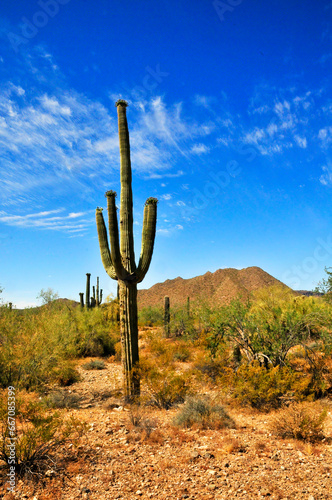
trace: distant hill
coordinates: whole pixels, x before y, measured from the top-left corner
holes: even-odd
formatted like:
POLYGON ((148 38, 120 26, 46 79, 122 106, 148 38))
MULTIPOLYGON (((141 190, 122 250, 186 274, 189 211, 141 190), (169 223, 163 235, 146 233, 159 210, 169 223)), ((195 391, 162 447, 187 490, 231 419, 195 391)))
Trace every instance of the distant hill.
POLYGON ((186 303, 188 296, 191 301, 202 300, 216 305, 230 302, 240 294, 244 297, 248 297, 251 292, 260 288, 275 285, 287 286, 275 278, 258 267, 249 267, 239 270, 231 268, 217 270, 214 273, 208 272, 203 275, 188 279, 177 278, 153 285, 151 288, 138 291, 138 306, 142 307, 159 305, 163 305, 165 295, 170 297, 171 304, 176 305, 181 305, 186 303))
POLYGON ((315 297, 320 297, 324 295, 323 293, 311 291, 305 290, 296 290, 296 293, 310 297, 312 296, 315 297))

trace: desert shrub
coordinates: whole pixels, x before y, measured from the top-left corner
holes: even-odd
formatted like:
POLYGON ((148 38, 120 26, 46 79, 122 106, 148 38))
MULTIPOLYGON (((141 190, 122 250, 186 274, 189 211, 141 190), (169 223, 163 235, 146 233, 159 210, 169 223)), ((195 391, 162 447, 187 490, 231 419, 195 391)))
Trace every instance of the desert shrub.
POLYGON ((138 315, 138 320, 139 326, 161 326, 163 323, 163 310, 161 307, 155 306, 148 306, 150 307, 145 307, 139 310, 138 315))
POLYGON ((61 409, 65 408, 66 409, 79 408, 80 402, 82 401, 82 397, 77 394, 70 393, 64 390, 57 390, 52 392, 42 399, 43 404, 46 408, 61 409))
POLYGON ((67 361, 60 361, 58 365, 53 369, 53 380, 63 387, 69 386, 79 381, 80 380, 80 376, 78 372, 72 364, 67 361))
POLYGON ((163 357, 165 361, 167 360, 171 361, 172 355, 171 348, 171 344, 167 342, 162 338, 160 337, 158 333, 154 333, 156 334, 150 334, 149 337, 149 349, 152 354, 157 357, 163 357))
POLYGON ((280 407, 285 400, 299 400, 309 398, 314 400, 316 387, 312 382, 312 378, 310 375, 296 372, 289 368, 277 366, 270 369, 266 369, 257 362, 250 364, 244 364, 240 366, 236 373, 232 373, 228 372, 223 382, 225 386, 230 386, 233 397, 242 405, 248 405, 258 409, 266 410, 280 407))
POLYGON ((188 311, 186 306, 177 306, 171 307, 170 318, 170 327, 171 335, 177 337, 182 337, 186 338, 190 340, 194 340, 198 338, 198 331, 195 325, 196 314, 192 310, 192 313, 188 315, 188 311))
POLYGON ((194 426, 201 429, 220 429, 228 427, 234 427, 235 423, 222 406, 213 402, 207 398, 199 397, 189 397, 174 419, 174 424, 183 427, 189 428, 194 426))
POLYGON ((191 353, 188 347, 182 344, 179 344, 174 346, 173 351, 173 360, 176 361, 185 362, 189 361, 191 357, 191 353))
POLYGON ((209 327, 206 337, 206 346, 211 356, 214 358, 227 341, 234 346, 238 345, 240 352, 250 362, 257 360, 266 367, 270 365, 275 366, 286 364, 288 354, 291 348, 299 344, 306 344, 312 337, 319 338, 323 332, 331 332, 332 324, 332 308, 319 299, 311 297, 294 296, 293 292, 282 287, 271 287, 260 290, 254 294, 252 298, 246 302, 236 299, 229 305, 222 306, 208 317, 209 327))
POLYGON ((112 322, 114 323, 118 323, 120 318, 119 304, 119 300, 117 299, 112 299, 114 300, 107 301, 107 303, 102 306, 103 309, 107 319, 112 322))
POLYGON ((211 380, 214 384, 225 372, 225 367, 223 362, 212 359, 200 359, 194 366, 194 370, 202 374, 207 380, 211 380))
MULTIPOLYGON (((60 450, 63 457, 63 448, 67 442, 79 439, 86 430, 85 425, 73 418, 66 421, 59 413, 47 411, 41 402, 26 400, 16 397, 16 412, 14 433, 15 437, 15 472, 18 476, 30 479, 41 479, 45 476, 45 472, 50 469, 56 472, 60 458, 60 450)), ((5 471, 9 469, 12 457, 9 446, 13 432, 11 425, 8 420, 7 398, 3 397, 0 403, 0 460, 5 471)))
POLYGON ((86 370, 102 370, 106 368, 105 363, 104 361, 100 360, 92 360, 87 363, 83 364, 82 367, 83 368, 86 370))
POLYGON ((107 315, 102 308, 95 308, 91 310, 75 311, 72 315, 72 319, 75 323, 75 327, 69 340, 69 347, 73 355, 79 357, 93 357, 115 355, 115 345, 119 338, 119 328, 117 323, 112 323, 107 319, 107 315))
POLYGON ((315 293, 323 294, 323 298, 329 303, 332 304, 332 270, 331 266, 330 268, 325 267, 325 271, 327 275, 327 278, 323 278, 318 284, 314 290, 315 293))
POLYGON ((156 419, 146 417, 146 402, 141 397, 140 401, 135 402, 130 405, 128 413, 129 427, 135 429, 137 433, 143 434, 143 437, 149 437, 150 435, 158 426, 156 419))
POLYGON ((322 407, 322 405, 315 403, 302 402, 293 404, 287 408, 280 410, 270 423, 271 432, 280 438, 287 439, 292 438, 312 442, 324 439, 324 425, 327 415, 327 409, 322 407))
POLYGON ((149 403, 161 408, 168 409, 174 405, 184 402, 186 396, 190 389, 187 375, 180 375, 171 369, 159 370, 158 369, 155 364, 150 363, 146 360, 141 360, 139 370, 144 386, 149 398, 149 403))
POLYGON ((37 308, 23 311, 11 311, 7 308, 0 308, 0 387, 6 387, 11 384, 18 388, 33 390, 57 381, 61 384, 65 385, 77 380, 73 365, 69 360, 79 356, 115 354, 115 345, 119 338, 117 326, 110 324, 101 308, 85 312, 81 312, 79 308, 73 309, 60 303, 56 303, 56 307, 37 308))

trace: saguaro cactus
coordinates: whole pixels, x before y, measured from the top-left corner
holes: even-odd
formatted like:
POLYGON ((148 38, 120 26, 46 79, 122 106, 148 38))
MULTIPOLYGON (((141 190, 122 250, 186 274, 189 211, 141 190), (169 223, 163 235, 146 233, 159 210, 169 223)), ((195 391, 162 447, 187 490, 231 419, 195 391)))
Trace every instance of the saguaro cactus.
POLYGON ((87 275, 86 286, 86 304, 84 304, 84 293, 79 293, 80 299, 80 303, 82 310, 84 307, 88 309, 93 308, 100 305, 102 301, 102 294, 103 290, 99 288, 99 277, 97 277, 97 287, 93 286, 93 292, 91 297, 90 294, 90 288, 91 274, 87 272, 86 277, 87 275))
POLYGON ((168 296, 165 296, 164 299, 164 329, 165 337, 168 338, 170 337, 170 301, 168 296))
POLYGON ((87 278, 86 283, 86 296, 85 294, 86 302, 86 307, 87 309, 90 308, 90 281, 91 273, 86 273, 87 278))
POLYGON ((138 371, 133 369, 139 362, 138 339, 137 306, 137 284, 143 280, 148 270, 152 256, 156 229, 157 207, 157 198, 148 198, 145 204, 144 212, 142 238, 142 247, 138 267, 135 263, 133 233, 132 175, 131 170, 129 134, 126 113, 127 102, 119 99, 116 103, 118 118, 119 137, 120 147, 120 175, 121 185, 120 208, 120 239, 115 201, 116 193, 112 191, 106 191, 108 212, 110 247, 109 247, 106 228, 101 208, 96 209, 96 219, 100 249, 102 262, 107 273, 112 279, 118 280, 120 304, 120 326, 122 349, 122 357, 124 380, 124 393, 125 399, 130 400, 140 394, 140 381, 138 371))
POLYGON ((84 307, 84 294, 82 291, 80 294, 79 292, 80 302, 80 306, 82 310, 84 307))

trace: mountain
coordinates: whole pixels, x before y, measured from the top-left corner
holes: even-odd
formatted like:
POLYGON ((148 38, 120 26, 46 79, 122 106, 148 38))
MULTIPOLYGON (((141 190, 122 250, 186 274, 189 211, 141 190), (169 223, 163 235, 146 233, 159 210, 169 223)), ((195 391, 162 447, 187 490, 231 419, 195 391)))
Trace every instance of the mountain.
POLYGON ((141 307, 163 305, 165 295, 169 296, 172 305, 181 305, 186 303, 188 296, 191 301, 202 300, 215 305, 227 303, 241 294, 244 297, 248 297, 249 293, 260 288, 275 285, 287 286, 278 280, 258 267, 249 267, 240 270, 229 268, 216 270, 214 273, 208 272, 202 275, 189 279, 183 279, 180 277, 170 280, 169 279, 162 283, 158 283, 147 289, 138 290, 138 306, 141 307))

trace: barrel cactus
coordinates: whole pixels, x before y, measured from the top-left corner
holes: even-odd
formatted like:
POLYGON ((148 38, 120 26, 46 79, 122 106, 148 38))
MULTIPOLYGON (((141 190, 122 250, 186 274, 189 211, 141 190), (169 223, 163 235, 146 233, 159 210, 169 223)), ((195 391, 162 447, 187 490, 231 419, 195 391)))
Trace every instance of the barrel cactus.
POLYGON ((118 121, 120 149, 120 176, 121 184, 120 207, 120 237, 119 232, 116 207, 115 203, 116 193, 112 191, 106 191, 110 245, 109 245, 106 227, 101 207, 96 209, 96 221, 102 262, 107 273, 111 278, 118 281, 119 289, 120 317, 120 326, 122 350, 122 358, 124 381, 124 396, 126 400, 131 400, 140 395, 140 377, 137 369, 139 361, 137 307, 137 284, 143 280, 148 270, 152 256, 156 231, 157 209, 157 198, 148 198, 145 204, 144 210, 141 253, 138 265, 135 264, 133 226, 132 177, 131 167, 129 134, 126 114, 127 102, 121 99, 116 102, 118 121))

